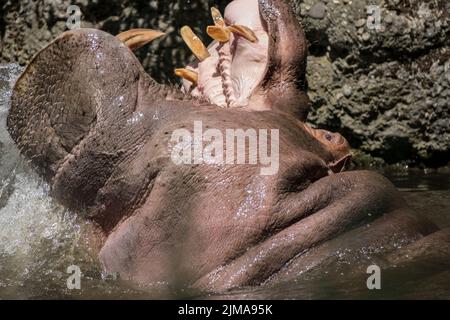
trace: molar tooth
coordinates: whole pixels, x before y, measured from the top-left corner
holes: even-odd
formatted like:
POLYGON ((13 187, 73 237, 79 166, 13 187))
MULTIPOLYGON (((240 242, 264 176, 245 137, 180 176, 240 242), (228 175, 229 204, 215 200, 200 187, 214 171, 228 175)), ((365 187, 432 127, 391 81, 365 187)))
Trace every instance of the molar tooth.
POLYGON ((249 41, 254 43, 258 41, 258 39, 253 31, 249 28, 245 26, 239 25, 231 25, 233 26, 229 26, 228 28, 230 31, 243 37, 249 41))
POLYGON ((175 69, 175 75, 179 77, 181 77, 189 81, 195 85, 198 83, 198 73, 194 71, 183 68, 178 68, 180 69, 175 69))
POLYGON ((231 32, 228 28, 220 26, 208 26, 207 28, 207 32, 209 36, 215 40, 216 40, 223 43, 230 41, 230 38, 231 32))
POLYGON ((157 30, 147 29, 133 29, 120 33, 115 37, 120 40, 132 50, 138 49, 156 39, 166 34, 157 30))
POLYGON ((201 61, 203 61, 210 56, 210 54, 207 49, 206 47, 200 39, 192 30, 189 26, 184 26, 181 30, 181 35, 183 39, 188 46, 196 57, 201 61))
POLYGON ((225 27, 225 22, 224 18, 223 18, 221 13, 217 8, 213 7, 211 7, 211 14, 214 22, 216 26, 221 27, 225 27))

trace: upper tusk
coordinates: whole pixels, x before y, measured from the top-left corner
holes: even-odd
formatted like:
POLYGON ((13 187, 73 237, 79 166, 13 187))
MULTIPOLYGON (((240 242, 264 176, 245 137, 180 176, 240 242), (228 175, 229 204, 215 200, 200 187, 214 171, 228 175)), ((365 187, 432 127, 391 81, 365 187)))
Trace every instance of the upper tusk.
POLYGON ((208 26, 207 29, 207 34, 212 38, 220 42, 226 42, 230 41, 230 37, 231 33, 229 29, 225 27, 217 26, 208 26))
POLYGON ((182 68, 180 69, 175 69, 175 75, 179 77, 181 77, 189 81, 195 85, 198 83, 198 73, 194 71, 182 68))
POLYGON ((150 29, 133 29, 120 33, 115 37, 120 40, 132 50, 138 49, 156 39, 166 34, 165 33, 158 31, 150 29))
POLYGON ((256 42, 259 40, 258 39, 255 33, 249 28, 245 26, 239 25, 231 25, 233 26, 229 26, 228 28, 230 31, 243 37, 249 41, 252 42, 256 42))
POLYGON ((220 12, 217 8, 213 7, 211 7, 211 14, 214 22, 216 26, 221 27, 225 27, 225 21, 220 12))
POLYGON ((210 54, 207 49, 206 47, 201 40, 192 30, 189 26, 184 26, 181 30, 181 35, 183 39, 188 46, 196 57, 201 61, 203 61, 210 56, 210 54))

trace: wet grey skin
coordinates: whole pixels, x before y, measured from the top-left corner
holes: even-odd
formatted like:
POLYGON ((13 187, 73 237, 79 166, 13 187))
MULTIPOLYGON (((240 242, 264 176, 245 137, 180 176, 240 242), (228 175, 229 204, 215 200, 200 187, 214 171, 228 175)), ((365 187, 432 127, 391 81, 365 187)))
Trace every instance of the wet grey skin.
MULTIPOLYGON (((123 278, 144 286, 175 283, 213 291, 284 281, 310 268, 319 268, 333 260, 337 249, 361 250, 369 246, 386 255, 386 267, 408 263, 426 253, 438 260, 449 261, 450 230, 439 231, 435 225, 409 209, 393 185, 382 176, 369 171, 346 171, 351 151, 344 138, 336 133, 312 129, 305 124, 310 106, 306 91, 305 73, 307 46, 303 31, 288 1, 259 0, 260 20, 269 38, 263 77, 251 93, 247 104, 232 108, 222 108, 186 94, 177 88, 158 84, 144 70, 130 49, 115 37, 99 30, 81 29, 64 33, 40 52, 27 67, 15 85, 7 123, 10 134, 25 157, 51 186, 52 196, 67 207, 92 220, 98 225, 101 244, 98 257, 106 272, 117 273, 123 278), (172 132, 181 128, 193 131, 194 121, 202 121, 205 128, 226 129, 279 129, 280 167, 276 175, 260 175, 261 165, 177 165, 171 160, 169 147, 172 132), (391 245, 400 238, 404 249, 391 245)), ((355 269, 366 267, 354 261, 355 269)), ((239 58, 239 51, 234 51, 233 59, 239 58)))

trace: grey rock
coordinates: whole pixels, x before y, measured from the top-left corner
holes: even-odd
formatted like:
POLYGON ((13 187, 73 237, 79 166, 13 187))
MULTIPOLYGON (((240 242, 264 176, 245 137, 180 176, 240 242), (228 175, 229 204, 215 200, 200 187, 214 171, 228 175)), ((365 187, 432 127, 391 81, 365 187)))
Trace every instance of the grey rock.
POLYGON ((352 87, 348 85, 344 85, 343 89, 343 93, 345 97, 349 98, 352 94, 352 87))
POLYGON ((350 141, 352 146, 358 149, 358 153, 382 159, 388 163, 403 163, 411 165, 441 166, 450 163, 450 109, 448 96, 450 92, 450 2, 444 0, 432 1, 413 0, 406 2, 385 1, 381 8, 381 30, 369 30, 366 26, 367 18, 366 5, 379 3, 378 1, 360 0, 348 4, 328 2, 328 18, 320 21, 306 16, 302 16, 312 55, 309 59, 308 78, 313 106, 310 121, 320 127, 329 128, 342 132, 350 141), (344 28, 342 13, 355 18, 344 28), (351 94, 346 93, 345 86, 351 87, 351 94))
POLYGON ((361 37, 363 41, 368 41, 370 38, 370 34, 367 32, 366 32, 362 34, 362 37, 361 37))
POLYGON ((312 18, 318 19, 322 19, 325 17, 326 13, 326 9, 327 9, 325 4, 321 2, 319 2, 314 5, 311 8, 308 13, 308 15, 312 18))
POLYGON ((367 19, 359 19, 355 22, 355 26, 358 28, 360 28, 366 25, 367 23, 367 19))

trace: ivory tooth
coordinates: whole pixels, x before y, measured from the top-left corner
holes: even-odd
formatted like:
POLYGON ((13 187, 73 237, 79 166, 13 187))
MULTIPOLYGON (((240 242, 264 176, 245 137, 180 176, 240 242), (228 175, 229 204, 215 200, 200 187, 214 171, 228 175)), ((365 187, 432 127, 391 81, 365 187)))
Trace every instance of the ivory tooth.
POLYGON ((198 83, 198 73, 194 71, 183 68, 179 68, 181 69, 175 69, 175 75, 179 77, 183 78, 189 81, 195 85, 198 83))
POLYGON ((213 39, 223 43, 230 41, 230 38, 231 32, 228 28, 219 26, 208 26, 207 28, 207 32, 209 36, 213 39))
POLYGON ((115 37, 120 40, 132 50, 138 49, 156 39, 166 34, 157 30, 147 29, 133 29, 120 33, 115 37))
POLYGON ((225 27, 225 22, 224 18, 223 18, 221 13, 217 8, 213 7, 211 7, 211 14, 214 22, 216 26, 221 27, 225 27))
POLYGON ((231 25, 233 26, 229 26, 228 28, 230 31, 243 37, 249 41, 254 43, 258 41, 258 39, 253 31, 249 28, 245 26, 239 25, 231 25))
POLYGON ((181 30, 181 35, 183 39, 195 56, 201 61, 203 61, 210 56, 210 54, 207 49, 206 47, 201 40, 192 30, 189 26, 184 26, 181 30))

